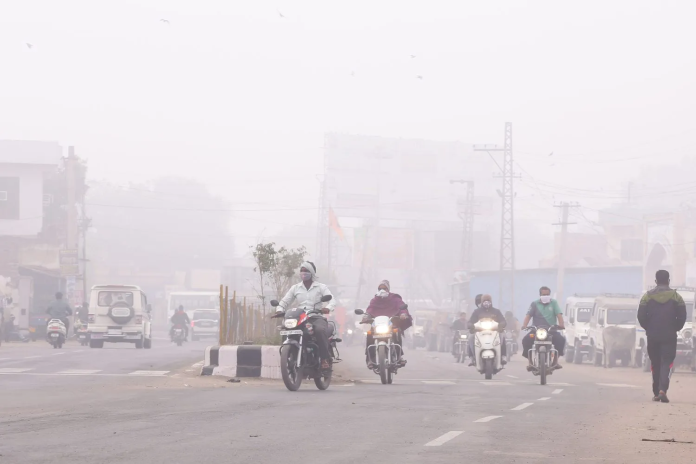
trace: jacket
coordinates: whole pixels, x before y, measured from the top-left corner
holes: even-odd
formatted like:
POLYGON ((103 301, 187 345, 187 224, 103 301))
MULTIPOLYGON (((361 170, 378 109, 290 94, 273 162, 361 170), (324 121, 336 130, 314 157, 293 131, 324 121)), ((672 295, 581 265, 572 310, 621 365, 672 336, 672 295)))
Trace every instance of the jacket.
POLYGON ((475 329, 474 325, 481 319, 488 318, 494 319, 498 324, 498 330, 501 331, 506 327, 507 323, 504 316, 501 311, 496 308, 492 307, 488 308, 479 307, 474 311, 469 320, 468 324, 471 331, 474 331, 475 329))
POLYGON ((171 316, 170 321, 172 324, 177 325, 177 324, 188 325, 190 324, 190 319, 187 313, 185 312, 179 312, 177 311, 171 316))
POLYGON ((368 307, 365 312, 372 317, 386 316, 391 317, 399 316, 406 313, 407 319, 399 322, 399 326, 403 331, 412 326, 412 319, 407 309, 402 309, 404 302, 400 294, 390 293, 387 297, 383 298, 376 296, 372 299, 368 307))
POLYGON ((665 285, 659 285, 645 293, 640 302, 637 317, 640 325, 645 329, 647 337, 657 340, 669 341, 670 340, 676 340, 677 334, 684 327, 686 320, 686 308, 684 300, 678 292, 665 285))
MULTIPOLYGON (((290 309, 291 305, 296 302, 298 308, 309 310, 320 310, 323 305, 320 305, 322 296, 332 295, 327 285, 313 281, 308 290, 303 282, 301 282, 292 286, 280 302, 276 310, 277 312, 281 312, 290 309)), ((332 313, 336 305, 336 299, 334 298, 324 306, 332 313)))
POLYGON ((72 310, 67 302, 61 299, 53 301, 48 307, 47 312, 51 317, 55 319, 59 319, 64 318, 72 314, 72 310))

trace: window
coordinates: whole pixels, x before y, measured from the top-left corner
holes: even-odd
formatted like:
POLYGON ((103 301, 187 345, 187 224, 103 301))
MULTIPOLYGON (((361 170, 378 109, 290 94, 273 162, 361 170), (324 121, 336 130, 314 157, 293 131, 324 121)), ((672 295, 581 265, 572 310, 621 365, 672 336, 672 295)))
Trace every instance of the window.
POLYGON ((577 311, 577 322, 589 322, 590 320, 590 315, 592 308, 588 307, 579 307, 577 311))
POLYGON ((19 196, 20 186, 20 177, 0 177, 0 219, 9 220, 16 220, 20 219, 20 200, 19 196))
POLYGON ((0 201, 7 201, 8 199, 8 195, 7 191, 0 191, 0 201))
POLYGON ((98 306, 105 306, 107 307, 121 301, 125 301, 129 306, 133 306, 134 301, 132 292, 108 291, 100 291, 98 294, 98 306))
POLYGON ((625 239, 621 241, 621 259, 624 261, 641 261, 643 256, 643 244, 642 240, 638 239, 625 239))

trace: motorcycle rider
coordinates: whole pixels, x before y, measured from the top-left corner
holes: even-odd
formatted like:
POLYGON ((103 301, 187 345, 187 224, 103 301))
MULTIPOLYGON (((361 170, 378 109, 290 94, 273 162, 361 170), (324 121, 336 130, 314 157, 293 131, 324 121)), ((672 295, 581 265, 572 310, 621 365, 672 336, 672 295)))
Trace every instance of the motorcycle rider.
POLYGON ((47 326, 51 319, 57 319, 61 320, 65 327, 67 336, 70 325, 69 321, 68 316, 72 315, 73 312, 68 303, 63 299, 63 295, 60 291, 55 294, 55 299, 49 306, 46 313, 50 315, 47 326))
MULTIPOLYGON (((365 312, 362 322, 367 322, 379 316, 385 316, 392 317, 399 316, 398 327, 402 332, 412 326, 412 319, 401 296, 395 293, 390 293, 390 282, 387 280, 382 280, 378 286, 378 292, 372 300, 365 312)), ((374 359, 375 354, 370 352, 369 347, 374 344, 374 339, 372 335, 368 333, 366 340, 366 361, 368 369, 374 369, 375 360, 374 359)), ((404 356, 403 345, 400 339, 401 351, 400 365, 403 366, 407 363, 404 356)))
POLYGON ((170 339, 173 335, 173 331, 176 326, 179 325, 183 326, 184 330, 184 339, 188 340, 189 327, 190 323, 190 319, 188 315, 184 310, 183 305, 180 305, 170 319, 170 322, 173 324, 170 330, 170 339))
POLYGON ((468 330, 468 321, 466 312, 460 312, 459 318, 455 320, 452 324, 450 328, 453 332, 453 343, 452 352, 453 356, 457 356, 456 349, 456 344, 458 340, 460 330, 468 330))
MULTIPOLYGON (((292 286, 280 302, 277 308, 277 313, 284 312, 293 302, 297 301, 299 307, 309 310, 314 309, 315 305, 321 302, 321 297, 324 296, 332 295, 327 285, 315 281, 316 277, 316 267, 313 262, 306 261, 301 264, 299 273, 302 281, 292 286)), ((330 330, 328 322, 324 317, 312 317, 311 321, 314 328, 314 337, 317 343, 319 351, 319 355, 322 361, 321 368, 325 370, 330 369, 329 332, 330 330)), ((334 311, 336 302, 333 298, 322 311, 323 315, 334 311)))
MULTIPOLYGON (((531 319, 533 327, 549 329, 553 324, 558 326, 559 330, 565 330, 564 322, 561 310, 556 300, 551 298, 551 291, 549 287, 544 286, 539 289, 540 298, 532 302, 523 323, 522 330, 526 330, 531 319)), ((558 356, 564 356, 565 338, 558 331, 551 334, 551 340, 554 347, 558 352, 558 356)), ((530 333, 524 336, 522 340, 523 351, 522 355, 528 359, 528 353, 534 344, 534 340, 530 333)), ((557 369, 563 368, 556 359, 556 365, 557 369)), ((528 372, 532 370, 531 359, 530 363, 527 367, 528 372)))
MULTIPOLYGON (((469 337, 467 345, 468 355, 470 360, 469 367, 475 366, 474 337, 469 337)), ((477 294, 475 297, 475 305, 477 309, 480 308, 482 294, 477 294)), ((467 329, 469 329, 468 324, 467 325, 467 329)))
MULTIPOLYGON (((476 333, 475 324, 481 319, 494 319, 498 324, 498 330, 502 335, 507 323, 502 313, 499 309, 493 307, 492 302, 492 296, 485 294, 480 297, 480 305, 473 313, 468 323, 471 335, 476 333)), ((505 343, 501 343, 501 364, 505 365, 506 348, 505 343)), ((474 347, 475 336, 469 339, 470 352, 475 354, 474 347)), ((474 355, 469 366, 475 366, 476 360, 474 355)))

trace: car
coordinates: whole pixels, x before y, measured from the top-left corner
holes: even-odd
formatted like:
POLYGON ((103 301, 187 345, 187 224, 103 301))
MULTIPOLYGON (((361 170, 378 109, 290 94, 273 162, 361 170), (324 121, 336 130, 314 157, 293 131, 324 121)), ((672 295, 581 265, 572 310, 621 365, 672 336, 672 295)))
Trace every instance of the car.
POLYGON ((219 336, 219 331, 220 311, 216 309, 195 309, 191 318, 191 338, 193 341, 197 341, 202 338, 212 338, 217 339, 219 336))
POLYGON ((579 364, 583 363, 583 357, 590 357, 590 339, 589 334, 591 314, 594 304, 596 295, 581 295, 577 294, 567 298, 564 313, 566 344, 565 355, 567 362, 579 364))
POLYGON ((637 310, 640 300, 640 295, 626 294, 604 294, 596 298, 593 306, 589 325, 590 349, 590 358, 596 366, 602 366, 613 367, 616 360, 621 360, 622 367, 627 367, 631 362, 635 348, 637 317, 637 310))
POLYGON ((103 348, 104 343, 132 343, 138 349, 150 349, 152 344, 151 307, 147 302, 147 295, 136 285, 97 285, 92 287, 89 301, 88 324, 89 344, 90 348, 103 348))

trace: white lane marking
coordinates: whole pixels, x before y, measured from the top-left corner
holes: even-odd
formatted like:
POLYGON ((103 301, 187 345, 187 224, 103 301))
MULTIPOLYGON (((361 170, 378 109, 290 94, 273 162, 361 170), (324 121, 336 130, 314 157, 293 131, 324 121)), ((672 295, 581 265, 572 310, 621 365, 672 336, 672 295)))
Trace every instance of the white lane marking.
POLYGON ((142 370, 138 370, 128 374, 128 375, 137 376, 162 376, 166 375, 169 371, 158 371, 142 370))
POLYGON ((555 386, 559 387, 561 386, 568 387, 575 386, 575 385, 567 383, 548 383, 547 385, 551 386, 555 386))
POLYGON ((557 389, 552 392, 552 394, 553 394, 557 395, 563 392, 563 389, 557 389))
POLYGON ((339 387, 352 387, 356 385, 353 383, 351 383, 349 384, 334 385, 332 386, 339 387))
POLYGON ((486 382, 482 381, 478 383, 485 385, 493 386, 491 385, 500 386, 510 386, 513 384, 506 382, 494 382, 488 381, 486 382))
POLYGON ((539 398, 538 401, 546 401, 552 398, 548 397, 541 397, 543 398, 539 398))
POLYGON ((602 386, 620 388, 639 388, 638 386, 626 384, 613 384, 597 383, 598 386, 602 386))
POLYGON ((55 353, 51 355, 53 356, 63 355, 66 353, 64 352, 58 352, 60 353, 55 353))
POLYGON ((517 378, 519 377, 511 375, 507 375, 507 377, 515 379, 519 379, 517 378))
POLYGON ((440 446, 449 441, 455 438, 463 433, 463 431, 450 431, 439 437, 425 444, 424 446, 432 447, 435 446, 440 446))
POLYGON ((532 403, 524 403, 510 410, 515 411, 519 411, 523 410, 532 405, 534 404, 532 403))
POLYGON ((201 361, 196 363, 191 366, 193 368, 202 367, 204 365, 205 361, 201 361))
POLYGON ((73 375, 80 375, 95 374, 101 372, 101 370, 97 370, 77 369, 70 369, 68 370, 60 371, 56 374, 73 375))
POLYGON ((489 416, 473 421, 476 423, 484 423, 489 422, 498 418, 504 417, 502 416, 489 416))
POLYGON ((27 372, 32 370, 32 368, 0 368, 0 374, 1 374, 8 373, 6 374, 22 373, 27 372))
POLYGON ((85 351, 83 350, 79 349, 81 350, 76 350, 72 352, 74 353, 79 353, 85 351))
MULTIPOLYGON (((118 377, 128 377, 133 378, 138 377, 137 375, 125 374, 110 374, 106 373, 88 374, 70 374, 48 373, 22 372, 4 372, 0 371, 0 375, 16 375, 39 376, 95 376, 118 377)), ((149 377, 166 379, 171 377, 161 375, 163 376, 147 376, 149 377)))
POLYGON ((425 384, 432 385, 454 385, 455 383, 456 382, 448 381, 421 381, 425 384))
POLYGON ((37 355, 33 356, 29 356, 23 358, 25 359, 33 359, 40 358, 43 356, 37 355))

